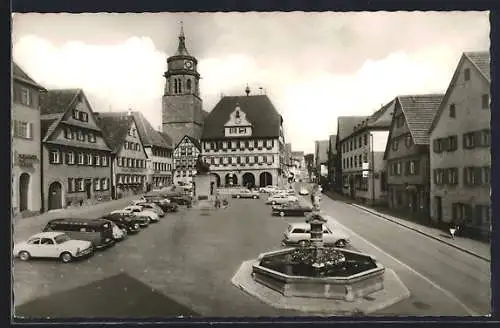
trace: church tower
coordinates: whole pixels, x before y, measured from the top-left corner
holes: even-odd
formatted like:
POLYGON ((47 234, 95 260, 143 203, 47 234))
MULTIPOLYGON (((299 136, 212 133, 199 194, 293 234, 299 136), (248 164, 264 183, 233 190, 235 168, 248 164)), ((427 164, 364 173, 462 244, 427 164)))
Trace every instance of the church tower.
POLYGON ((186 48, 183 26, 181 21, 181 30, 179 36, 179 41, 178 48, 175 54, 167 59, 168 68, 164 75, 166 80, 162 104, 162 128, 163 132, 168 134, 172 139, 174 148, 185 135, 187 135, 199 140, 202 134, 204 117, 202 109, 202 101, 200 97, 199 86, 200 75, 197 71, 197 59, 189 54, 186 48))

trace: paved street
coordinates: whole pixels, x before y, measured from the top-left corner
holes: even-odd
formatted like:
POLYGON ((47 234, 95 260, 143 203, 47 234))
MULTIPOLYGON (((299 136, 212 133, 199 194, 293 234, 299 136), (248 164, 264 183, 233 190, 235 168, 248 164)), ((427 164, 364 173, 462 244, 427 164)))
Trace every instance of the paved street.
MULTIPOLYGON (((121 282, 114 288, 127 289, 126 285, 141 283, 162 294, 193 312, 205 316, 249 316, 304 315, 308 314, 274 309, 231 285, 231 277, 243 261, 256 257, 259 253, 281 247, 280 240, 288 223, 304 219, 271 217, 269 206, 264 205, 264 200, 230 199, 230 207, 213 213, 209 216, 201 216, 197 210, 182 208, 179 213, 169 214, 162 220, 119 244, 88 259, 66 265, 53 261, 36 260, 26 263, 14 260, 14 289, 16 305, 118 275, 121 282)), ((374 256, 385 265, 393 269, 413 294, 410 299, 394 305, 376 314, 391 315, 454 315, 485 314, 489 312, 489 263, 398 225, 379 218, 352 206, 323 197, 322 209, 331 219, 329 224, 341 224, 351 236, 353 246, 374 256)), ((125 311, 124 299, 136 305, 137 313, 143 307, 149 310, 148 303, 135 298, 142 297, 130 290, 127 298, 117 293, 116 300, 105 312, 115 314, 125 311)), ((93 215, 123 206, 120 202, 88 211, 93 215)), ((75 299, 85 305, 86 293, 81 292, 75 299)), ((60 309, 69 316, 79 309, 60 309)), ((103 293, 109 293, 109 289, 92 285, 103 293)), ((173 315, 166 306, 164 315, 173 315)), ((33 230, 36 224, 24 224, 33 230)), ((20 232, 24 237, 27 232, 20 232)))
POLYGON ((354 245, 359 249, 373 255, 385 265, 395 270, 398 275, 410 290, 412 294, 411 298, 384 310, 378 314, 439 315, 482 315, 490 313, 490 263, 409 229, 378 217, 345 203, 334 201, 324 195, 320 206, 324 212, 345 227, 347 232, 351 235, 354 245))

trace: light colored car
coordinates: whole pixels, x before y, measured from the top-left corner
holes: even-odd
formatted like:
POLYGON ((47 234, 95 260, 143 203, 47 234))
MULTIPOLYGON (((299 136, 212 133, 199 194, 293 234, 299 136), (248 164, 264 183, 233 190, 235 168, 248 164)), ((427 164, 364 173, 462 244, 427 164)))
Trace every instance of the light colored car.
POLYGON ((133 213, 136 215, 141 215, 149 217, 152 223, 153 222, 158 222, 159 218, 158 214, 152 211, 144 209, 140 206, 136 205, 132 205, 124 208, 123 211, 133 213))
POLYGON ((273 195, 268 198, 266 202, 266 204, 276 205, 277 204, 283 204, 291 202, 295 202, 299 200, 298 199, 296 196, 292 195, 280 194, 276 194, 278 195, 273 195))
POLYGON ((137 203, 134 205, 142 207, 143 210, 146 210, 154 212, 161 218, 165 216, 165 212, 157 205, 153 203, 147 202, 140 202, 142 203, 137 203))
POLYGON ((299 192, 299 195, 308 195, 309 193, 309 191, 307 189, 303 188, 301 188, 299 192))
POLYGON ((276 190, 277 188, 277 186, 270 185, 263 187, 259 188, 259 192, 266 193, 270 193, 276 190))
POLYGON ((87 241, 71 239, 68 235, 62 232, 53 231, 49 232, 44 232, 33 235, 25 241, 15 244, 13 250, 13 255, 20 258, 21 260, 26 261, 32 258, 59 258, 64 263, 68 263, 74 259, 93 254, 94 250, 91 242, 87 241))
MULTIPOLYGON (((311 234, 310 233, 310 224, 305 222, 298 222, 296 223, 290 223, 287 229, 284 234, 283 243, 285 245, 295 245, 306 246, 310 245, 311 234)), ((339 230, 333 230, 324 224, 323 229, 323 240, 324 244, 337 247, 344 247, 351 242, 347 234, 339 230)))
POLYGON ((259 192, 253 191, 246 189, 242 189, 242 190, 232 195, 232 198, 248 198, 259 199, 260 197, 260 196, 259 192))

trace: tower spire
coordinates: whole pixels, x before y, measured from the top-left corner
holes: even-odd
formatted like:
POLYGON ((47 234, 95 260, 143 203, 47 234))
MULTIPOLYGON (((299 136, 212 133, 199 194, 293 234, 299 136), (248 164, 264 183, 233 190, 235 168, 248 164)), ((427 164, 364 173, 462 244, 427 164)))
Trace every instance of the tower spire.
POLYGON ((185 43, 185 37, 183 25, 183 21, 180 22, 181 26, 179 36, 179 42, 177 51, 175 55, 178 56, 190 56, 186 48, 185 43))

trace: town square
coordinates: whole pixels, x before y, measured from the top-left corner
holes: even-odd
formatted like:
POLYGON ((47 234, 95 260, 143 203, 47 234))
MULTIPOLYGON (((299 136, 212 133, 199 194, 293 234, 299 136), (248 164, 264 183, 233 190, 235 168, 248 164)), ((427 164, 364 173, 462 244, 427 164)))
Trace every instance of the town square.
POLYGON ((12 103, 12 298, 14 320, 28 319, 345 316, 483 316, 491 314, 491 141, 489 12, 298 13, 14 14, 13 20, 12 103), (399 38, 385 39, 400 24, 399 38), (374 24, 370 31, 359 28, 365 24, 374 24))

